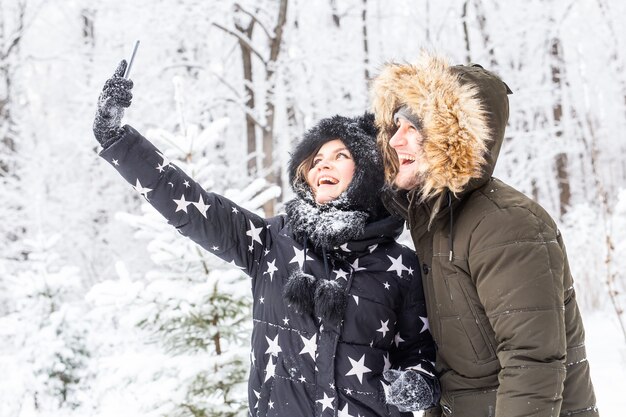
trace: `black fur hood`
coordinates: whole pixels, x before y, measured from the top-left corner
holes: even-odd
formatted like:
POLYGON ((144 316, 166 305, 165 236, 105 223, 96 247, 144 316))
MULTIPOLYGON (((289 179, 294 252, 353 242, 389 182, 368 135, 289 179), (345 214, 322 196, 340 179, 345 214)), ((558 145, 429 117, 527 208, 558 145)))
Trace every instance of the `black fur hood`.
MULTIPOLYGON (((376 220, 388 214, 380 200, 380 192, 384 182, 384 171, 382 157, 376 143, 377 131, 372 113, 366 113, 362 116, 348 117, 336 115, 322 120, 304 134, 301 140, 295 147, 288 165, 289 179, 291 185, 298 198, 311 201, 310 190, 306 183, 295 182, 297 168, 307 157, 317 152, 325 143, 335 139, 341 139, 350 152, 355 162, 355 171, 353 179, 348 188, 333 206, 341 210, 359 211, 367 213, 368 222, 376 220)), ((319 208, 324 211, 324 206, 319 208)))

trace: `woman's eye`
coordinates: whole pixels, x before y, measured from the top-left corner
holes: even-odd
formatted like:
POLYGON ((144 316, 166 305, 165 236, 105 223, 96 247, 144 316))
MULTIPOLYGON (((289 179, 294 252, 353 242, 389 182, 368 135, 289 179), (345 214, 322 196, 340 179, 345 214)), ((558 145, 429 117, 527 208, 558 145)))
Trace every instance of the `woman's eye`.
POLYGON ((313 167, 317 165, 320 161, 321 163, 321 159, 320 158, 316 158, 315 160, 314 158, 312 165, 313 167))
POLYGON ((350 156, 348 154, 341 152, 337 154, 337 159, 344 159, 342 158, 350 159, 350 156))

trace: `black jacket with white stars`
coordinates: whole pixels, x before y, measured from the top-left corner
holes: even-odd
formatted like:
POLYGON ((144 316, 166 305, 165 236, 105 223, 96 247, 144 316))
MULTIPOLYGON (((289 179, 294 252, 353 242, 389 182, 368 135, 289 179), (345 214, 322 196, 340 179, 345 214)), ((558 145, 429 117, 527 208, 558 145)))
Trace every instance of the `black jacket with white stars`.
POLYGON ((306 416, 398 416, 406 414, 385 403, 382 372, 387 369, 416 369, 435 388, 434 370, 435 348, 429 331, 418 260, 412 250, 395 242, 399 223, 389 217, 367 224, 364 236, 323 254, 297 241, 285 214, 265 219, 216 194, 207 192, 173 164, 169 164, 155 147, 130 126, 125 126, 123 136, 100 154, 179 231, 213 254, 238 266, 250 276, 253 299, 253 322, 251 364, 248 393, 250 415, 291 417, 306 416), (343 316, 337 319, 324 319, 313 314, 301 314, 285 301, 282 290, 295 269, 302 269, 313 276, 338 282, 346 295, 343 316))

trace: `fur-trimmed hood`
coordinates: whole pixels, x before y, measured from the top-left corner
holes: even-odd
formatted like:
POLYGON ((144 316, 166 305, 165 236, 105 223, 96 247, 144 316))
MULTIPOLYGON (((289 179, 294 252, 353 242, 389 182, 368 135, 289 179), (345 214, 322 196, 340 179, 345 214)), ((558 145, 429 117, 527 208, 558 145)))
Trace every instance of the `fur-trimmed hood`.
POLYGON ((422 200, 434 198, 449 190, 457 196, 481 185, 492 175, 503 139, 509 111, 507 94, 511 91, 499 77, 477 65, 464 65, 450 66, 446 59, 423 51, 416 63, 409 64, 387 63, 374 81, 372 88, 373 108, 379 130, 378 139, 385 161, 385 174, 387 182, 392 183, 397 172, 398 162, 395 151, 388 144, 396 129, 393 116, 398 109, 404 106, 421 120, 421 132, 424 137, 424 152, 429 168, 420 192, 422 200))

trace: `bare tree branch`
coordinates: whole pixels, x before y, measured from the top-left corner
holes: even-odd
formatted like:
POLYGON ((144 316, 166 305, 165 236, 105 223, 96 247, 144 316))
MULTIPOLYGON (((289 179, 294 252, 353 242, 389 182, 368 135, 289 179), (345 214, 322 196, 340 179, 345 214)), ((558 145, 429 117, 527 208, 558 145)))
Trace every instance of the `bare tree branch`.
POLYGON ((252 53, 256 56, 262 61, 264 65, 267 65, 267 62, 263 56, 251 45, 251 40, 244 37, 240 34, 217 23, 213 22, 212 25, 216 27, 237 38, 241 42, 245 44, 247 48, 249 48, 252 53))
POLYGON ((235 3, 235 7, 237 11, 241 11, 242 12, 248 16, 257 24, 258 24, 265 33, 270 40, 274 38, 274 35, 270 33, 264 24, 252 13, 244 9, 239 3, 235 3))

